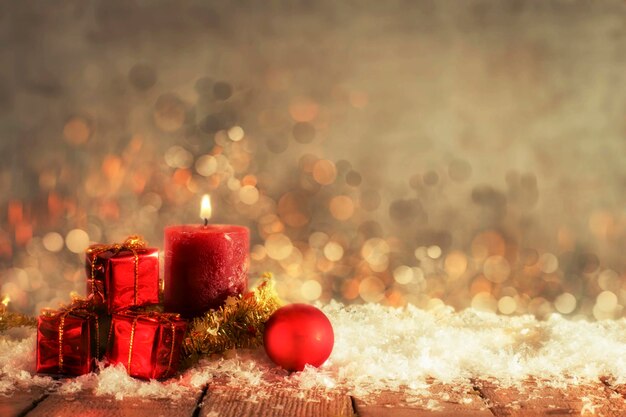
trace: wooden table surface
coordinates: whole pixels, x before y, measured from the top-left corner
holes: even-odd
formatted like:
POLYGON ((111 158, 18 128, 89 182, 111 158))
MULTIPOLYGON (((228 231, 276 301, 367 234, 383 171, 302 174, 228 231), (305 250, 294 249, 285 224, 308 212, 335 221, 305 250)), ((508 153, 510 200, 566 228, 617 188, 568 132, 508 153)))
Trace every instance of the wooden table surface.
POLYGON ((252 387, 232 387, 225 384, 213 383, 178 400, 164 399, 126 398, 119 401, 111 397, 95 395, 87 390, 74 394, 65 394, 34 388, 16 391, 10 396, 0 397, 0 417, 55 417, 60 416, 83 417, 158 417, 162 416, 203 417, 267 416, 312 417, 320 416, 403 417, 455 417, 510 416, 515 417, 591 415, 600 416, 626 416, 626 386, 612 386, 606 378, 592 384, 572 385, 561 388, 539 388, 536 382, 528 380, 522 389, 502 388, 492 381, 476 380, 453 386, 432 382, 423 395, 408 397, 401 392, 385 392, 365 398, 338 392, 326 392, 314 390, 298 391, 275 388, 268 392, 252 387))

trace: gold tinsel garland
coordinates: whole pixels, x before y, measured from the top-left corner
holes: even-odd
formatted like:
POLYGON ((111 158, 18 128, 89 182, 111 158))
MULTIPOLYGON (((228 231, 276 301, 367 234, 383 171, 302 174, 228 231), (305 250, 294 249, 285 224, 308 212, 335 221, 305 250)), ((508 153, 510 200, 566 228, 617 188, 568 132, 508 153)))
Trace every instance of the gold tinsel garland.
POLYGON ((183 344, 183 355, 186 363, 193 363, 201 356, 224 352, 226 350, 234 348, 254 348, 262 345, 264 328, 265 323, 271 315, 275 311, 282 305, 274 288, 273 279, 271 273, 265 273, 261 278, 260 284, 253 290, 242 296, 229 298, 223 306, 216 310, 209 311, 192 321, 183 344))
POLYGON ((6 296, 0 302, 0 332, 14 327, 25 326, 29 326, 34 327, 37 323, 37 319, 33 317, 25 315, 19 313, 9 312, 7 308, 9 301, 8 295, 6 296))

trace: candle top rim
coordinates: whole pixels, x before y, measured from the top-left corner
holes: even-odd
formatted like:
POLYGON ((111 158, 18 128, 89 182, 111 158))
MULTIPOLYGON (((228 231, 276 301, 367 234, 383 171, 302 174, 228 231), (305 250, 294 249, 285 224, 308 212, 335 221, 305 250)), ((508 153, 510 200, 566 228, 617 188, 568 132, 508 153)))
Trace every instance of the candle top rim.
POLYGON ((190 232, 223 233, 227 233, 248 232, 249 230, 247 227, 239 225, 223 224, 215 224, 209 223, 208 225, 200 224, 192 224, 174 225, 166 226, 164 230, 169 231, 190 232))

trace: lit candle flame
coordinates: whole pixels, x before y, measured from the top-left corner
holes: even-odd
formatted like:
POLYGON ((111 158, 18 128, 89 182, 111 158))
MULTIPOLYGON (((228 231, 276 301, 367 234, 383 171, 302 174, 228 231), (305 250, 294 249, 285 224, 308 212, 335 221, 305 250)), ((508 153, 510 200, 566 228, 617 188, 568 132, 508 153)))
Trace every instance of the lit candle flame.
POLYGON ((200 216, 204 220, 205 226, 212 215, 212 211, 210 198, 208 194, 205 194, 202 199, 201 205, 200 216))
POLYGON ((10 295, 5 295, 0 303, 7 307, 9 303, 11 300, 9 296, 10 295))

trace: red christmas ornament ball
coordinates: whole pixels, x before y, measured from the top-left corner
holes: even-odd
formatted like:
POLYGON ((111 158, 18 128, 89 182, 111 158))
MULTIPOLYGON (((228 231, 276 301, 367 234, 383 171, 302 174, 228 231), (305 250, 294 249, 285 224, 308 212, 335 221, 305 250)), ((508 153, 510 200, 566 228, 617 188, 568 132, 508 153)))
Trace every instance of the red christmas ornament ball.
POLYGON ((265 326, 264 337, 264 346, 268 356, 273 362, 289 371, 302 371, 307 364, 317 367, 323 364, 330 355, 334 344, 334 334, 332 326, 329 320, 321 310, 306 304, 292 304, 280 308, 271 315, 265 326))

